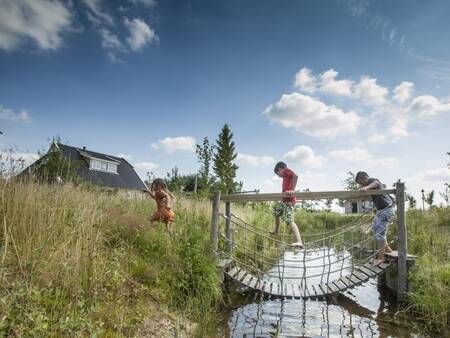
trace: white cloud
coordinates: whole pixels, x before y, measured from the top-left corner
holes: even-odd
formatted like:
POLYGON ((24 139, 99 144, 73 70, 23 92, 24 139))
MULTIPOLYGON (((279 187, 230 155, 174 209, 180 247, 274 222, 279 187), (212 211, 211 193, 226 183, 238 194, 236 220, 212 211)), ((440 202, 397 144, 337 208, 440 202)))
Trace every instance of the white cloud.
POLYGON ((270 120, 279 124, 286 128, 294 128, 306 134, 317 137, 326 138, 355 133, 360 121, 360 117, 352 111, 346 112, 332 105, 328 105, 315 98, 298 93, 284 94, 279 101, 267 107, 263 113, 268 116, 270 120))
POLYGON ((247 154, 238 153, 236 159, 237 162, 242 165, 257 166, 262 166, 269 165, 274 163, 274 158, 270 156, 259 156, 247 154))
POLYGON ((26 110, 22 110, 22 111, 18 113, 15 112, 11 109, 5 108, 0 105, 0 120, 5 120, 15 122, 30 123, 31 119, 27 111, 26 110))
POLYGON ((2 0, 0 3, 0 49, 11 51, 19 48, 29 41, 34 42, 38 48, 46 50, 56 50, 63 44, 63 34, 71 30, 72 16, 70 6, 61 1, 57 0, 2 0))
POLYGON ((295 76, 294 83, 294 87, 298 88, 303 91, 309 94, 313 94, 315 92, 316 88, 316 82, 317 80, 315 76, 311 74, 311 70, 309 70, 309 69, 304 67, 300 70, 299 70, 295 76))
POLYGON ((387 102, 386 96, 388 95, 388 88, 377 85, 377 79, 368 77, 363 75, 360 80, 354 87, 354 97, 359 100, 360 100, 362 104, 369 106, 378 106, 386 104, 387 102))
POLYGON ((414 85, 412 82, 402 81, 394 90, 394 94, 393 99, 399 103, 403 103, 407 101, 411 98, 414 89, 414 85))
POLYGON ((118 55, 119 52, 126 52, 125 48, 123 47, 122 43, 117 35, 113 33, 109 30, 105 28, 100 28, 99 33, 102 39, 102 47, 107 53, 107 54, 111 61, 116 62, 120 62, 121 60, 118 55))
POLYGON ((450 182, 450 169, 448 168, 443 167, 441 168, 431 169, 418 174, 411 179, 413 180, 431 182, 441 182, 443 183, 450 182))
POLYGON ((306 166, 315 168, 323 166, 327 161, 325 157, 317 155, 315 155, 314 151, 308 146, 300 145, 287 152, 284 156, 285 159, 306 166))
POLYGON ((17 152, 13 150, 4 151, 0 150, 0 161, 2 169, 4 175, 9 176, 14 175, 18 173, 27 167, 38 159, 39 159, 39 155, 34 153, 17 152))
POLYGON ((353 82, 347 79, 341 80, 336 80, 338 72, 333 69, 330 69, 320 75, 321 80, 320 91, 330 95, 336 96, 340 96, 349 97, 352 95, 352 88, 353 82))
POLYGON ((411 104, 408 108, 409 112, 416 114, 419 117, 424 118, 433 117, 442 113, 446 113, 450 112, 450 102, 442 102, 435 97, 430 95, 424 95, 416 97, 412 100, 411 104))
POLYGON ((146 44, 150 44, 158 41, 158 37, 153 29, 144 21, 140 19, 136 18, 130 20, 125 17, 124 22, 130 33, 129 37, 126 39, 130 47, 133 51, 137 51, 142 49, 146 44))
POLYGON ((156 150, 162 150, 170 154, 171 154, 177 151, 186 151, 193 152, 195 151, 196 141, 193 137, 189 136, 181 136, 179 137, 167 137, 156 142, 157 143, 152 143, 152 148, 156 150))
POLYGON ((157 1, 155 0, 128 0, 131 2, 135 5, 141 5, 148 8, 151 8, 157 5, 157 1))
POLYGON ((92 23, 97 24, 106 23, 110 25, 114 25, 114 18, 103 9, 101 4, 102 0, 83 0, 84 3, 87 7, 89 11, 88 14, 88 18, 92 23))
POLYGON ((398 167, 399 161, 397 158, 391 157, 374 158, 367 150, 359 147, 357 147, 350 149, 338 150, 334 150, 329 153, 330 157, 352 163, 356 163, 370 167, 381 167, 387 169, 392 169, 398 167))
POLYGON ((334 150, 329 153, 330 156, 336 159, 344 160, 350 162, 362 162, 367 161, 371 159, 371 155, 369 154, 367 150, 360 148, 352 148, 354 149, 338 150, 334 150))
POLYGON ((140 171, 147 172, 158 168, 159 166, 158 164, 151 162, 138 162, 133 164, 134 168, 135 168, 140 171))

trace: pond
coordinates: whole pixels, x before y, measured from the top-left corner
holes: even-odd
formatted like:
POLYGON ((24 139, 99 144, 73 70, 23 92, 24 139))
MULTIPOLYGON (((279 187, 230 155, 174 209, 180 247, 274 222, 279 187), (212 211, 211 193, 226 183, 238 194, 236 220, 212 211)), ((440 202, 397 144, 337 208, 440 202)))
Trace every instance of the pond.
MULTIPOLYGON (((396 301, 391 292, 378 284, 377 278, 372 278, 367 283, 348 290, 340 294, 321 300, 281 299, 264 297, 234 282, 228 285, 226 306, 216 319, 215 328, 211 333, 210 337, 411 337, 422 338, 427 336, 417 333, 417 329, 421 324, 403 314, 401 320, 397 318, 396 314, 399 309, 396 301)), ((303 260, 303 251, 286 251, 284 259, 293 262, 303 260)), ((285 276, 295 276, 298 271, 294 268, 285 267, 285 276)), ((329 256, 327 250, 320 251, 310 254, 314 256, 320 255, 329 256)), ((275 267, 268 273, 275 277, 278 272, 278 267, 275 267)), ((345 271, 350 269, 350 263, 346 262, 341 268, 345 271)), ((311 283, 320 282, 320 277, 314 277, 311 283)), ((337 270, 332 267, 331 271, 337 270)))

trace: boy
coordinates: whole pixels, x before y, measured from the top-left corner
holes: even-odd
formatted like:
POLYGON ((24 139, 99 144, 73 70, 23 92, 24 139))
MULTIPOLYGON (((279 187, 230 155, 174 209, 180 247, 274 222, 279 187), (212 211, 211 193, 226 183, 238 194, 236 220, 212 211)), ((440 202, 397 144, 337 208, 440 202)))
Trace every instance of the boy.
POLYGON ((278 162, 274 169, 275 174, 283 179, 282 186, 282 191, 288 197, 285 197, 279 202, 275 204, 273 213, 275 218, 275 229, 270 233, 276 235, 277 235, 279 230, 280 222, 280 217, 282 217, 286 224, 290 225, 297 241, 291 244, 291 245, 295 247, 303 248, 303 244, 301 239, 299 230, 294 220, 294 207, 297 199, 292 195, 294 192, 297 184, 298 176, 291 170, 287 166, 284 162, 278 162))
MULTIPOLYGON (((388 195, 382 194, 384 195, 372 195, 372 199, 377 211, 375 218, 372 225, 374 236, 377 241, 378 247, 378 253, 377 258, 372 264, 377 265, 383 262, 385 253, 390 253, 392 250, 387 242, 386 236, 389 224, 394 214, 394 203, 392 198, 388 195)), ((382 183, 377 178, 370 178, 366 172, 361 171, 355 176, 355 181, 362 186, 359 190, 364 191, 376 189, 382 189, 383 187, 382 183)))

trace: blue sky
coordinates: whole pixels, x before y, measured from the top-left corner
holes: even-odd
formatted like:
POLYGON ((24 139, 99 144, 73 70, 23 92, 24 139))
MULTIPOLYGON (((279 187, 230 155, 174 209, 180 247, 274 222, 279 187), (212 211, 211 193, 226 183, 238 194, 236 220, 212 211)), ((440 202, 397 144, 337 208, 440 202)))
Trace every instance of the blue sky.
POLYGON ((444 0, 422 1, 377 1, 363 0, 311 1, 235 1, 76 0, 0 0, 0 131, 0 149, 16 146, 25 154, 32 154, 47 146, 47 138, 58 134, 69 144, 115 155, 123 154, 143 175, 149 168, 161 177, 175 165, 184 173, 196 172, 198 166, 191 149, 206 136, 215 139, 224 123, 228 123, 234 133, 238 153, 239 177, 247 188, 278 192, 280 183, 271 173, 275 161, 284 160, 300 175, 299 189, 324 190, 339 189, 346 171, 364 169, 389 184, 399 178, 405 180, 410 192, 417 196, 420 189, 444 191, 444 182, 450 181, 448 161, 450 122, 450 38, 448 32, 449 2, 444 0))

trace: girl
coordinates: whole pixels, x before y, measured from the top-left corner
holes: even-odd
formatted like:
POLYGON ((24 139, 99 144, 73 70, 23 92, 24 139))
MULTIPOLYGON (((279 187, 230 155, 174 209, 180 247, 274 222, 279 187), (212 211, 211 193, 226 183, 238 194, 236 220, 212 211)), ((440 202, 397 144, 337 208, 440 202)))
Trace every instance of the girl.
POLYGON ((173 196, 167 187, 163 179, 157 178, 152 182, 151 187, 149 193, 152 198, 156 201, 157 209, 155 213, 151 216, 150 221, 151 224, 156 221, 161 221, 165 223, 168 232, 172 235, 171 228, 171 224, 173 221, 175 214, 172 210, 170 206, 171 200, 173 196))

